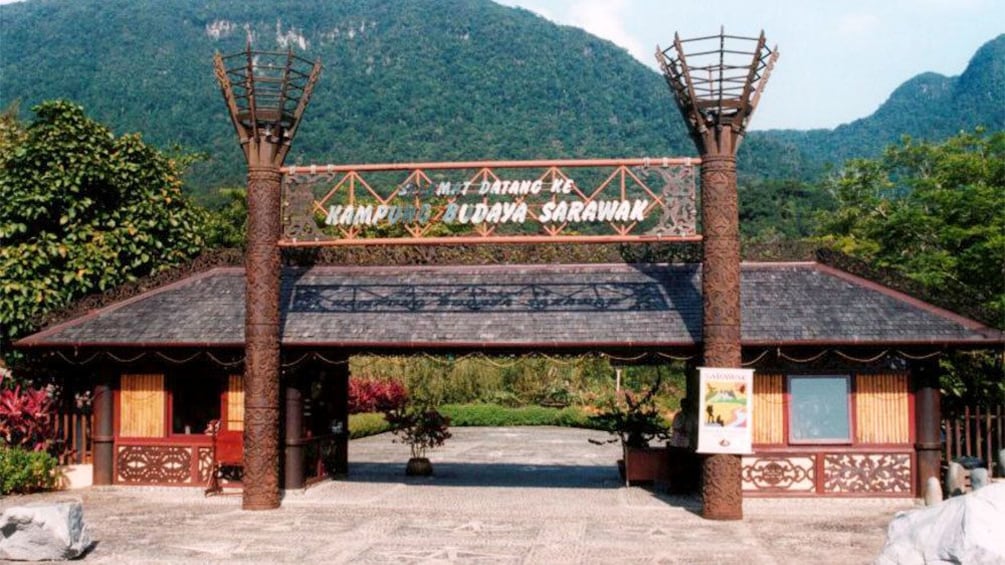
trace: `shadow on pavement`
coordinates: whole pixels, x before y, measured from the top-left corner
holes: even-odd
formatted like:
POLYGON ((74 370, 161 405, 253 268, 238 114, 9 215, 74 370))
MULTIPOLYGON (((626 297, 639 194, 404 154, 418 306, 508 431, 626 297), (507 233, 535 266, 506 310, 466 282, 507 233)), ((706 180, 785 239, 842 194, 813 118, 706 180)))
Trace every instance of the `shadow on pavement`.
POLYGON ((539 488, 592 488, 611 489, 623 487, 615 467, 611 466, 541 465, 510 463, 477 463, 433 462, 434 475, 430 477, 410 477, 405 475, 405 462, 350 462, 350 474, 341 480, 352 482, 380 482, 418 484, 427 483, 443 486, 468 486, 539 488))

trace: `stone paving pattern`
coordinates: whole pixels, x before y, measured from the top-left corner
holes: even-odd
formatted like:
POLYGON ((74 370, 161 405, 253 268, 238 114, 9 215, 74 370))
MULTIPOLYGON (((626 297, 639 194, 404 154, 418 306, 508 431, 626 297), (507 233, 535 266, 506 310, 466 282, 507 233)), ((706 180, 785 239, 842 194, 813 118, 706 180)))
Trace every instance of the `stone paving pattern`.
POLYGON ((882 549, 886 526, 896 512, 918 504, 908 499, 745 499, 743 521, 717 522, 702 520, 696 497, 666 495, 661 488, 624 487, 614 466, 620 450, 616 445, 595 446, 587 439, 606 439, 602 432, 544 427, 516 428, 458 428, 444 447, 430 453, 436 474, 429 478, 408 478, 403 473, 409 449, 385 434, 350 443, 350 478, 323 482, 302 491, 285 493, 281 510, 242 512, 240 494, 203 498, 201 488, 97 487, 70 492, 0 498, 0 509, 37 500, 77 497, 83 499, 85 520, 96 544, 85 557, 84 563, 463 563, 620 564, 733 563, 737 564, 870 563, 882 549))

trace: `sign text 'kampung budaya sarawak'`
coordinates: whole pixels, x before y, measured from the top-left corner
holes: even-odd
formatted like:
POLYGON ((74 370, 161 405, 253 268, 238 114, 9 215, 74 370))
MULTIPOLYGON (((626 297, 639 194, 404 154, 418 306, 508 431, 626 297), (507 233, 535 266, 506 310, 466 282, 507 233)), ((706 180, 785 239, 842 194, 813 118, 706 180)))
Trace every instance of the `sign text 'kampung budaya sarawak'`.
POLYGON ((571 179, 557 179, 552 182, 537 180, 504 180, 455 183, 447 182, 421 187, 407 185, 398 190, 396 196, 407 200, 399 204, 333 204, 328 207, 325 221, 326 225, 349 226, 371 226, 383 223, 393 225, 399 223, 427 223, 433 219, 434 205, 420 201, 426 197, 445 198, 449 201, 438 206, 444 210, 437 220, 449 224, 483 224, 525 223, 529 210, 526 197, 537 195, 552 195, 552 199, 540 205, 536 220, 545 224, 619 222, 642 222, 650 203, 647 199, 575 200, 557 200, 558 196, 575 192, 575 182, 571 179), (481 202, 458 202, 463 197, 481 197, 481 202))

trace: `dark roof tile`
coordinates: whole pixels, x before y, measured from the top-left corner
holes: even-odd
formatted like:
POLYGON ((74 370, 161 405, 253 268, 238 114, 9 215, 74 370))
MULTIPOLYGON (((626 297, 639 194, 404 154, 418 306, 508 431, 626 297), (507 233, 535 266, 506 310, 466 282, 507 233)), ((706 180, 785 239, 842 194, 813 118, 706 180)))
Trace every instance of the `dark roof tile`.
MULTIPOLYGON (((436 345, 588 347, 593 344, 611 346, 686 346, 701 342, 700 269, 694 265, 498 265, 439 267, 318 267, 307 270, 288 269, 284 274, 282 292, 282 339, 287 345, 410 346, 436 345)), ((813 263, 767 264, 744 264, 742 277, 743 341, 748 344, 853 343, 869 344, 1002 342, 1001 333, 862 279, 813 263)), ((233 346, 243 343, 244 297, 244 269, 226 268, 209 271, 71 321, 21 340, 20 346, 131 346, 182 345, 233 346)))

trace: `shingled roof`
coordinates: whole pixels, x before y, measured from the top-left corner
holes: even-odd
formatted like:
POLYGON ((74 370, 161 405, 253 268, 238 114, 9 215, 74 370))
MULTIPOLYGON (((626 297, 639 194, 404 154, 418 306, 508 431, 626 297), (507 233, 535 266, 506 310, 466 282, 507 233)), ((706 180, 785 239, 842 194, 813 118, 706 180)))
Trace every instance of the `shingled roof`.
MULTIPOLYGON (((284 271, 282 294, 282 341, 285 346, 416 349, 421 348, 690 348, 701 342, 700 266, 694 265, 606 265, 519 265, 403 267, 317 267, 284 271)), ((870 346, 915 345, 977 346, 1002 344, 1002 332, 913 299, 908 296, 821 264, 807 263, 745 263, 742 268, 742 340, 745 346, 856 345, 870 346)), ((21 347, 237 347, 243 346, 244 271, 240 268, 217 268, 146 293, 32 335, 16 343, 21 347)))

